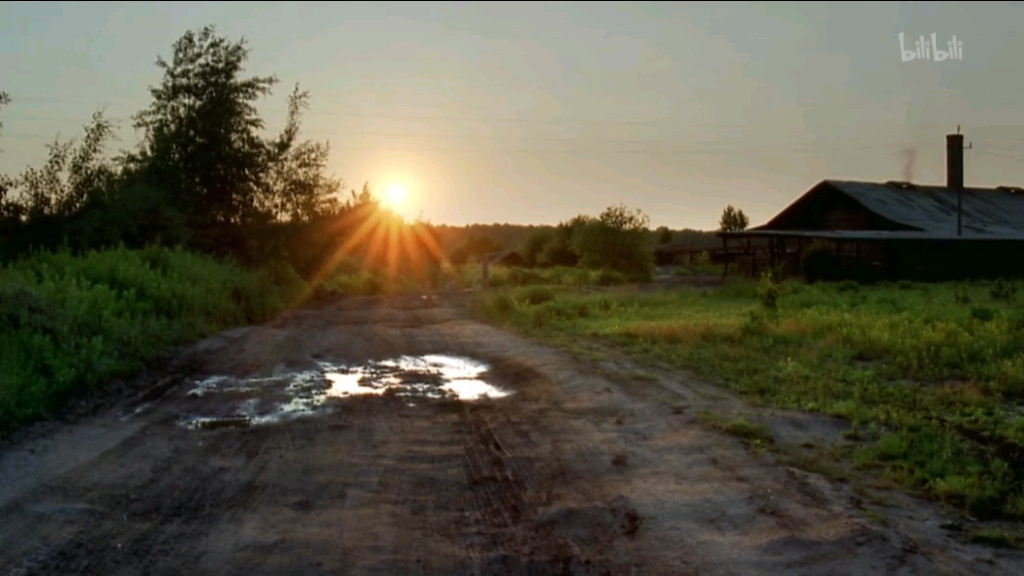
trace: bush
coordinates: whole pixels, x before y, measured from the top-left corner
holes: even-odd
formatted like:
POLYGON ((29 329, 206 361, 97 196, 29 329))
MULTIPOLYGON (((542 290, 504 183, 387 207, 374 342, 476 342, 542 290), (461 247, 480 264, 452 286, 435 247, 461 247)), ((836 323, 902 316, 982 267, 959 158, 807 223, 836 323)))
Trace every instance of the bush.
POLYGON ((518 268, 511 268, 508 273, 508 280, 510 284, 517 286, 524 286, 536 284, 540 284, 544 282, 544 277, 540 274, 533 270, 518 268))
POLYGON ((492 295, 487 303, 492 310, 502 315, 506 315, 515 310, 515 301, 507 294, 501 291, 500 293, 492 295))
POLYGON ((530 305, 538 305, 553 300, 555 296, 551 289, 541 286, 533 286, 520 293, 520 300, 530 305))
POLYGON ((984 322, 989 322, 993 320, 995 316, 994 310, 986 307, 979 306, 971 309, 971 318, 984 322))
POLYGON ((280 266, 253 274, 236 265, 178 250, 154 248, 143 250, 116 249, 74 257, 69 252, 37 253, 0 270, 0 433, 58 409, 70 396, 89 392, 110 378, 129 375, 172 345, 236 325, 266 320, 296 297, 301 284, 292 271, 280 266))
POLYGON ((1012 332, 1024 332, 1024 310, 1018 309, 1011 314, 1009 321, 1009 326, 1012 332))
POLYGON ((968 292, 966 285, 960 285, 955 288, 953 294, 954 302, 959 305, 963 306, 967 305, 971 303, 971 299, 968 292))
POLYGON ((650 234, 647 227, 649 222, 647 216, 638 210, 630 210, 623 205, 609 207, 596 218, 587 218, 573 231, 571 243, 572 250, 580 256, 580 264, 588 268, 617 271, 629 275, 641 274, 650 275, 654 268, 654 252, 650 234))
POLYGON ((622 273, 612 270, 601 270, 596 273, 593 280, 596 285, 603 286, 607 286, 620 285, 626 283, 626 278, 622 273))
POLYGON ((1017 291, 1017 287, 1014 283, 1006 281, 1002 278, 998 278, 993 284, 990 291, 991 297, 996 300, 1011 300, 1017 291))
POLYGON ((769 271, 762 276, 759 287, 758 295, 762 305, 766 310, 775 311, 778 307, 778 299, 780 295, 780 285, 775 281, 773 272, 769 271))
POLYGON ((839 282, 836 286, 836 290, 841 293, 859 292, 860 288, 860 284, 855 281, 851 280, 844 280, 846 281, 839 282))

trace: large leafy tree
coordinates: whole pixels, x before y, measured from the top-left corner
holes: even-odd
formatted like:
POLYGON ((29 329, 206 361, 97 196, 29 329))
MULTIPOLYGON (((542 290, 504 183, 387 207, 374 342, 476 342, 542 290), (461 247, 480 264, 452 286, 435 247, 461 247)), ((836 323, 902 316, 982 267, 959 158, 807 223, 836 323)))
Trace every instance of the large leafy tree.
POLYGON ((217 35, 213 26, 208 26, 197 32, 189 31, 173 44, 173 55, 169 62, 158 56, 156 64, 165 72, 161 84, 150 88, 153 101, 148 108, 134 116, 134 125, 144 137, 137 159, 151 181, 167 190, 195 227, 245 223, 255 217, 269 160, 266 146, 259 133, 265 126, 255 106, 257 100, 270 93, 276 77, 241 77, 248 54, 244 39, 233 43, 217 35))

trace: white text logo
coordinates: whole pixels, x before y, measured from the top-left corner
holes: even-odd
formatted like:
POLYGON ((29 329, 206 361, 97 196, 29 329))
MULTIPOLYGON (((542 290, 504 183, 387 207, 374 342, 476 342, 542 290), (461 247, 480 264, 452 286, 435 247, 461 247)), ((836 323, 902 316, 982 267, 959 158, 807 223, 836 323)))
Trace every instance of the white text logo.
POLYGON ((905 33, 898 33, 902 63, 917 60, 933 60, 937 62, 948 60, 963 60, 963 43, 954 35, 951 40, 945 43, 944 49, 940 49, 936 33, 931 33, 930 40, 924 36, 919 36, 910 49, 906 48, 905 33))

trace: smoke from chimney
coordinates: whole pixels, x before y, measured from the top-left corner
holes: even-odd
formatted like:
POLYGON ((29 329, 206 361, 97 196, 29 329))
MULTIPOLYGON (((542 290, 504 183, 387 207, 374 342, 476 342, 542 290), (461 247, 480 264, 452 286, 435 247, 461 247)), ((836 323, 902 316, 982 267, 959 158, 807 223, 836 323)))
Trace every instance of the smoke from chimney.
POLYGON ((901 154, 903 158, 902 175, 902 180, 910 183, 913 179, 913 176, 917 153, 916 148, 905 148, 901 154))

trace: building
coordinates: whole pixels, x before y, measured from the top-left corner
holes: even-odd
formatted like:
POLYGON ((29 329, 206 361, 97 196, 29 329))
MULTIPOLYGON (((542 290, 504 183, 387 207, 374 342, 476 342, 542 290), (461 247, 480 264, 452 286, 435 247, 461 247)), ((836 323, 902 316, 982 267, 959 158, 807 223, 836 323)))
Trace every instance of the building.
POLYGON ((834 180, 821 181, 764 225, 741 232, 719 232, 725 251, 749 259, 751 271, 755 273, 764 266, 784 265, 788 273, 801 272, 828 277, 948 279, 955 278, 1024 276, 1024 189, 1017 187, 963 188, 963 136, 959 133, 947 135, 947 181, 944 187, 893 181, 882 183, 834 180), (760 257, 752 247, 759 244, 765 247, 760 257))

